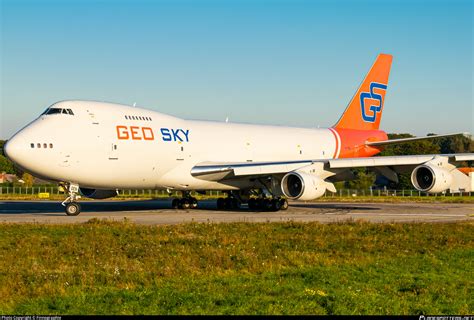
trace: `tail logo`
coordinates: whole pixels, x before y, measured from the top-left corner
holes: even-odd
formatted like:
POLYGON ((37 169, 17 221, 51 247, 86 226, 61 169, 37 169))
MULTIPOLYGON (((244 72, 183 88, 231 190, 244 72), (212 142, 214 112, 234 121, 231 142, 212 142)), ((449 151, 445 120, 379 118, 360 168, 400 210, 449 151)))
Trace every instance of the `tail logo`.
POLYGON ((377 118, 377 114, 381 112, 383 103, 382 98, 380 94, 374 92, 374 89, 385 90, 387 89, 387 85, 375 82, 370 82, 370 92, 360 92, 360 101, 361 111, 362 117, 365 122, 374 123, 377 118), (371 104, 367 109, 365 103, 365 99, 371 99, 379 102, 375 104, 371 104))

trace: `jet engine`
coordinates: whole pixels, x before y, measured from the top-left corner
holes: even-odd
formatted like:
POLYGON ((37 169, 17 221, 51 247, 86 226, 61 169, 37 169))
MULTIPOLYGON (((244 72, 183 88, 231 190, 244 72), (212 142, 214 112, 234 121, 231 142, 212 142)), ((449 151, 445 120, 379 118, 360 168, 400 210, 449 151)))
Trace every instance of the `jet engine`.
POLYGON ((89 198, 96 199, 104 199, 114 197, 118 194, 116 190, 102 190, 98 189, 80 188, 79 190, 82 195, 89 198))
POLYGON ((412 183, 417 190, 430 193, 439 193, 444 191, 450 188, 453 180, 452 174, 447 170, 443 168, 435 166, 431 164, 424 164, 419 166, 414 169, 411 175, 411 179, 412 183))
POLYGON ((313 200, 320 197, 325 193, 327 184, 323 179, 317 176, 303 172, 298 172, 294 171, 289 173, 284 176, 281 182, 281 189, 284 195, 288 198, 294 200, 313 200))

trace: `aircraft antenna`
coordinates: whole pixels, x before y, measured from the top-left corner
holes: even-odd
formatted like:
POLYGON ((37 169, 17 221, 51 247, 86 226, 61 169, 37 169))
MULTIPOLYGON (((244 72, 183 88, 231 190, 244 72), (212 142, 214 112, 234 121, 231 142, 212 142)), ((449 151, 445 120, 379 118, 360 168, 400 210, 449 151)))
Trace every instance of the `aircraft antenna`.
POLYGON ((225 120, 226 123, 228 123, 229 119, 228 115, 225 120))

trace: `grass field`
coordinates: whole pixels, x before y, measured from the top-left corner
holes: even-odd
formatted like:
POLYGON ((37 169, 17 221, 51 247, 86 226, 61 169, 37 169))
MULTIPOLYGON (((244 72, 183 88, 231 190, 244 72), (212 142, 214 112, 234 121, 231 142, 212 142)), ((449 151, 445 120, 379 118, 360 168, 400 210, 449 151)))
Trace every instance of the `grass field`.
POLYGON ((140 226, 127 222, 93 221, 79 225, 0 224, 0 314, 251 314, 472 314, 474 310, 473 278, 474 260, 473 223, 443 224, 394 224, 345 223, 329 224, 306 223, 230 224, 186 224, 174 226, 140 226))

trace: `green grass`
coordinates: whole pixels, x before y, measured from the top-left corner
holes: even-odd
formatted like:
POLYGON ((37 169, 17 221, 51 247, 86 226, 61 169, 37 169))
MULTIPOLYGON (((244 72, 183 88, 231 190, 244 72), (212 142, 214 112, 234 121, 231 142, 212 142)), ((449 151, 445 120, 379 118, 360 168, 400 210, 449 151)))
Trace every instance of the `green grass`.
POLYGON ((93 220, 84 225, 0 224, 0 314, 276 314, 472 314, 474 310, 473 277, 474 258, 473 223, 442 224, 298 223, 277 223, 187 224, 172 226, 141 226, 126 222, 112 222, 93 220))

